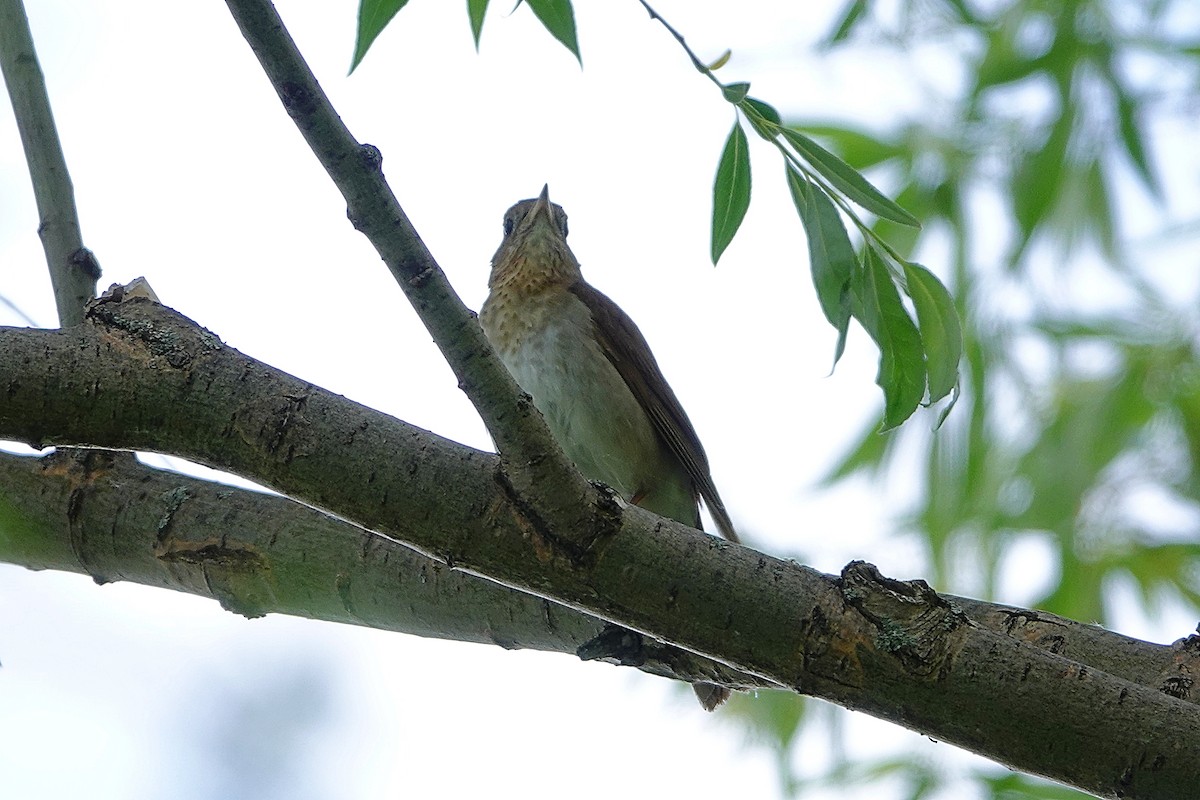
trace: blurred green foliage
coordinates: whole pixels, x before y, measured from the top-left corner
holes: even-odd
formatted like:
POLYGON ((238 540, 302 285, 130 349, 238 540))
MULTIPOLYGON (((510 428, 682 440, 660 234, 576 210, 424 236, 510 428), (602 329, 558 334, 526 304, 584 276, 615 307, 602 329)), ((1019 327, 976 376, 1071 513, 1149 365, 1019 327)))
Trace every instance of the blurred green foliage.
MULTIPOLYGON (((942 55, 956 54, 963 75, 957 95, 930 97, 930 112, 883 132, 808 120, 788 120, 879 183, 924 225, 920 230, 879 219, 874 229, 907 260, 935 251, 928 261, 952 290, 963 325, 965 352, 961 400, 938 433, 914 424, 880 435, 873 420, 825 478, 828 485, 856 477, 884 483, 894 468, 923 474, 894 534, 917 539, 927 557, 927 579, 940 589, 991 599, 1011 573, 1052 576, 1029 604, 1075 619, 1112 624, 1115 587, 1131 587, 1137 613, 1151 619, 1165 604, 1200 607, 1200 391, 1196 283, 1200 226, 1186 216, 1196 199, 1172 191, 1161 170, 1170 168, 1171 123, 1186 122, 1200 97, 1200 13, 1192 3, 1074 0, 974 3, 950 0, 910 0, 887 4, 856 0, 847 3, 821 45, 830 51, 890 47, 902 53, 935 43, 942 55), (1014 564, 1017 544, 1032 542, 1051 564, 1014 564), (1139 214, 1161 221, 1145 231, 1132 222, 1139 214)), ((814 774, 802 765, 806 722, 826 719, 817 705, 780 692, 733 704, 731 717, 777 755, 783 787, 795 796, 812 787, 838 787, 839 796, 916 798, 973 796, 999 799, 1083 797, 1079 793, 998 768, 964 766, 957 774, 913 756, 864 761, 835 743, 832 769, 814 774)))
MULTIPOLYGON (((704 65, 675 30, 653 12, 762 139, 777 143, 787 162, 789 187, 805 229, 821 309, 838 333, 834 361, 841 354, 850 317, 857 318, 881 349, 879 383, 885 392, 884 434, 873 419, 824 480, 827 486, 856 477, 886 484, 892 474, 920 475, 910 506, 897 515, 897 535, 917 540, 927 559, 924 577, 941 590, 996 600, 1002 579, 1044 583, 1027 604, 1082 621, 1112 624, 1114 590, 1125 586, 1146 618, 1168 605, 1200 608, 1200 375, 1196 307, 1199 221, 1185 217, 1197 196, 1176 197, 1159 170, 1170 165, 1171 125, 1185 120, 1200 99, 1200 9, 1189 0, 892 0, 849 0, 820 44, 827 51, 914 53, 931 46, 960 73, 957 89, 931 89, 927 110, 887 130, 869 131, 838 123, 783 119, 775 108, 749 95, 749 83, 723 83, 712 74, 729 56, 704 65), (959 403, 937 432, 904 421, 923 400, 931 404, 948 395, 959 403), (1019 545, 1022 553, 1041 552, 1046 564, 1015 564, 1019 545), (1144 231, 1131 221, 1149 208, 1159 223, 1144 231), (854 170, 893 188, 889 200, 854 170), (1191 259, 1175 271, 1160 268, 1163 259, 1191 259), (853 205, 877 216, 864 222, 853 205)), ((999 800, 1081 797, 1076 792, 990 766, 949 769, 935 760, 903 753, 870 759, 852 754, 841 714, 783 692, 735 699, 723 717, 743 726, 752 742, 775 753, 784 792, 798 797, 813 789, 834 789, 839 796, 921 798, 977 796, 999 800), (833 755, 826 770, 807 769, 802 744, 809 729, 833 755)), ((740 115, 725 147, 714 187, 713 261, 738 231, 750 199, 750 162, 740 115)), ((549 32, 580 58, 570 0, 525 0, 549 32)), ((355 64, 406 0, 361 0, 355 64)), ((477 46, 488 0, 467 0, 468 14, 477 46)))

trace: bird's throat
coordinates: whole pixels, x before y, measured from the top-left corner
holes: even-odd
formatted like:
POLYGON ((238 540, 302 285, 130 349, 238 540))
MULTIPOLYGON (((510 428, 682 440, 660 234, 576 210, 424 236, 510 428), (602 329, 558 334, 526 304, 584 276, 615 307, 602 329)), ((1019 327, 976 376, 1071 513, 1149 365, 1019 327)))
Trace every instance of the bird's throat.
POLYGON ((547 226, 535 226, 517 241, 508 243, 495 256, 488 286, 493 291, 535 294, 552 287, 568 287, 582 278, 579 263, 563 239, 547 226))

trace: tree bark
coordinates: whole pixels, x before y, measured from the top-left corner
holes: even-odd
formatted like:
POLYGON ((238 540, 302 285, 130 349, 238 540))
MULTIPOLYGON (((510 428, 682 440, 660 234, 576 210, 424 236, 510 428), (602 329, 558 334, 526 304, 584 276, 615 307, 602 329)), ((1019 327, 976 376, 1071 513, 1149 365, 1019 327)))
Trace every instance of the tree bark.
MULTIPOLYGON (((880 577, 868 565, 852 564, 839 579, 710 537, 605 496, 590 510, 593 544, 581 550, 575 537, 560 536, 499 478, 499 460, 367 409, 248 358, 181 316, 145 299, 93 303, 87 324, 63 331, 0 329, 0 436, 28 442, 168 452, 252 478, 367 529, 407 543, 450 569, 480 575, 659 641, 669 642, 758 679, 745 682, 698 659, 686 677, 783 686, 892 720, 1010 765, 1109 797, 1185 797, 1193 795, 1200 765, 1192 756, 1200 739, 1200 711, 1194 704, 986 629, 919 582, 899 583, 880 577)), ((253 573, 261 554, 211 543, 178 544, 171 523, 186 502, 168 516, 154 557, 172 568, 196 560, 202 576, 236 565, 253 573)), ((218 594, 227 608, 261 614, 275 599, 260 575, 258 584, 230 582, 218 594)), ((350 558, 345 569, 322 573, 311 586, 360 603, 358 562, 350 558)), ((635 660, 622 636, 598 636, 585 654, 635 660)))
MULTIPOLYGON (((148 467, 126 452, 63 448, 38 458, 0 452, 0 560, 34 569, 50 569, 87 574, 100 584, 123 580, 212 598, 229 611, 251 618, 274 613, 359 625, 428 637, 587 656, 598 644, 624 636, 628 656, 621 662, 652 674, 684 680, 699 674, 723 674, 726 682, 747 688, 771 684, 671 646, 654 642, 561 605, 451 568, 402 544, 283 497, 215 483, 148 467)), ((410 524, 436 524, 428 518, 410 524)))

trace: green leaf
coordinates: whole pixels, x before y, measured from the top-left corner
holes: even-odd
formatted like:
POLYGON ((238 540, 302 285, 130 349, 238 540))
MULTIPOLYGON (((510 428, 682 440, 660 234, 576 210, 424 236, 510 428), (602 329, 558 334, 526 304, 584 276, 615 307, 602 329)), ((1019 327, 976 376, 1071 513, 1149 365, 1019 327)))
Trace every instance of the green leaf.
MULTIPOLYGON (((1123 144, 1145 187, 1157 198, 1163 199, 1163 190, 1151 165, 1145 146, 1140 123, 1138 104, 1122 89, 1118 94, 1118 101, 1117 105, 1120 136, 1123 144)), ((1118 85, 1113 85, 1117 90, 1122 88, 1118 85)))
POLYGON ((780 131, 789 144, 835 187, 851 200, 865 209, 882 217, 917 228, 921 225, 916 218, 882 194, 856 171, 841 159, 798 131, 791 128, 781 128, 780 131))
POLYGON ((738 693, 729 705, 727 711, 746 727, 765 738, 779 752, 787 752, 802 729, 807 710, 811 707, 806 699, 793 693, 779 690, 760 690, 753 695, 738 693))
POLYGON ((570 0, 524 0, 548 31, 569 50, 575 55, 580 64, 582 64, 577 38, 573 7, 570 0))
POLYGON ((1084 178, 1085 218, 1094 231, 1097 245, 1104 256, 1114 263, 1118 263, 1120 259, 1114 220, 1115 212, 1105 176, 1104 166, 1099 158, 1088 165, 1084 178))
POLYGON ((408 0, 360 0, 355 48, 350 69, 352 73, 361 62, 371 45, 396 14, 407 4, 408 0))
POLYGON ((824 125, 807 124, 800 126, 808 134, 832 141, 839 156, 851 167, 860 171, 901 156, 905 154, 905 149, 902 144, 886 141, 863 131, 835 125, 824 125))
POLYGON ((726 49, 718 58, 711 63, 707 65, 707 69, 711 72, 718 70, 727 64, 732 55, 732 51, 730 49, 726 49))
POLYGON ((829 47, 847 39, 859 21, 863 18, 867 8, 867 0, 852 0, 845 9, 837 25, 821 42, 821 47, 829 47))
POLYGON ((746 98, 750 87, 749 82, 737 82, 722 86, 722 91, 726 100, 731 103, 737 104, 746 98))
POLYGON ((741 224, 749 206, 751 186, 750 167, 747 139, 739 119, 735 124, 726 141, 719 163, 714 184, 714 196, 711 253, 714 266, 731 241, 741 224))
POLYGON ((890 459, 895 450, 893 446, 897 441, 897 436, 887 433, 880 433, 874 424, 868 424, 859 436, 856 444, 849 449, 838 460, 830 470, 818 479, 817 485, 825 489, 840 481, 859 473, 864 473, 871 478, 879 477, 890 463, 890 459))
POLYGON ((479 47, 482 27, 489 0, 467 0, 468 13, 473 37, 477 51, 479 47))
POLYGON ((736 104, 742 110, 746 119, 751 125, 754 131, 763 139, 774 144, 778 136, 780 124, 777 111, 768 104, 750 97, 746 97, 736 104))
POLYGON ((795 205, 805 229, 810 258, 810 266, 820 305, 826 318, 839 334, 834 357, 835 366, 842 355, 851 312, 851 281, 858 265, 857 257, 841 218, 833 204, 826 195, 789 164, 787 168, 787 182, 795 205))
POLYGON ((1090 796, 1066 787, 1049 783, 1043 779, 1007 772, 993 774, 988 771, 979 770, 974 774, 977 780, 991 790, 986 796, 995 800, 1087 800, 1090 796))
POLYGON ((1141 590, 1144 604, 1149 608, 1153 608, 1156 598, 1165 588, 1184 593, 1190 592, 1191 576, 1200 557, 1200 545, 1190 542, 1171 542, 1151 545, 1153 534, 1144 531, 1134 534, 1126 533, 1126 537, 1138 542, 1137 546, 1127 548, 1100 562, 1100 566, 1106 571, 1125 571, 1134 579, 1141 590))
POLYGON ((863 269, 856 288, 859 302, 859 320, 880 348, 880 362, 876 382, 885 394, 885 413, 881 430, 886 431, 899 426, 914 412, 924 396, 926 380, 926 371, 920 334, 901 302, 899 293, 883 260, 872 248, 863 248, 863 269))
POLYGON ((1024 251, 1035 230, 1042 223, 1063 188, 1068 145, 1074 122, 1074 108, 1067 108, 1055 122, 1045 142, 1030 151, 1013 176, 1012 197, 1013 213, 1018 223, 1020 234, 1014 260, 1024 251))
POLYGON ((936 402, 950 393, 958 381, 958 367, 963 351, 962 328, 952 297, 943 284, 930 271, 919 264, 904 262, 908 293, 914 304, 925 354, 930 403, 936 402))
POLYGON ((1009 19, 999 25, 994 25, 987 39, 987 46, 975 72, 975 85, 971 92, 971 97, 979 97, 985 90, 997 86, 1020 81, 1045 68, 1044 54, 1038 54, 1032 57, 1025 56, 1020 53, 1016 44, 1017 31, 1020 14, 1009 15, 1009 19))
MULTIPOLYGON (((934 193, 937 187, 931 188, 912 181, 900 188, 895 195, 897 202, 927 222, 940 216, 946 218, 935 205, 934 193)), ((921 239, 922 231, 881 218, 875 220, 871 227, 872 232, 881 240, 888 242, 891 249, 906 257, 912 253, 921 239)), ((953 227, 954 220, 948 220, 953 227)))
POLYGON ((778 112, 772 105, 753 97, 746 97, 739 106, 750 116, 758 115, 767 121, 776 125, 780 125, 782 121, 778 112))

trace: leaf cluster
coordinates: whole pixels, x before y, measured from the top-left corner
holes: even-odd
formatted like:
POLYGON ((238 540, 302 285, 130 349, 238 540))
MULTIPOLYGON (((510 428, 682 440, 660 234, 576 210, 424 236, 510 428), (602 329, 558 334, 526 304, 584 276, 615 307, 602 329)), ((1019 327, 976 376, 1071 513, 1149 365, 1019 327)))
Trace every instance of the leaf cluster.
MULTIPOLYGON (((798 125, 858 170, 885 169, 898 187, 895 200, 924 222, 920 231, 880 216, 871 227, 909 261, 926 246, 952 254, 948 272, 963 322, 965 361, 959 410, 934 437, 913 429, 878 435, 868 426, 828 474, 827 484, 863 477, 878 482, 900 471, 919 480, 902 522, 926 554, 937 586, 992 598, 1013 580, 1031 593, 1021 601, 1074 618, 1105 623, 1171 608, 1200 608, 1200 399, 1200 336, 1191 295, 1159 263, 1163 249, 1195 250, 1195 221, 1177 222, 1159 165, 1164 159, 1154 130, 1197 102, 1197 38, 1175 23, 1185 4, 1031 0, 998 4, 986 13, 962 2, 902 3, 897 14, 884 18, 869 1, 847 2, 822 44, 825 48, 886 47, 913 49, 925 42, 958 43, 967 78, 959 95, 929 102, 933 112, 880 132, 814 120, 798 125), (1146 200, 1158 204, 1164 222, 1151 247, 1128 236, 1127 210, 1146 200), (1112 288, 1105 302, 1073 290, 1099 283, 1112 288), (1138 608, 1115 606, 1117 586, 1138 608)), ((897 797, 953 796, 944 776, 930 784, 921 762, 902 758, 893 764, 847 758, 839 768, 811 780, 842 784, 850 773, 905 786, 897 797)), ((1024 777, 984 770, 964 776, 987 798, 1076 797, 1080 794, 1024 777)), ((785 713, 760 707, 755 711, 767 718, 785 713)), ((760 719, 755 729, 771 731, 770 719, 760 719)))

